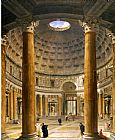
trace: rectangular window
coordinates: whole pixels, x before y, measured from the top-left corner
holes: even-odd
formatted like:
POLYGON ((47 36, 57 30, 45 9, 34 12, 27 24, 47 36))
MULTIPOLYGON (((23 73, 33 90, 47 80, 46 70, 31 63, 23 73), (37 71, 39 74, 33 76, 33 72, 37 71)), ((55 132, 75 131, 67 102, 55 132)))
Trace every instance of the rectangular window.
POLYGON ((12 74, 12 66, 10 66, 10 74, 12 74))
POLYGON ((36 76, 36 86, 38 86, 38 78, 36 76))
POLYGON ((50 80, 51 87, 53 88, 54 86, 54 80, 50 80))
POLYGON ((21 71, 19 71, 19 78, 21 81, 21 71))

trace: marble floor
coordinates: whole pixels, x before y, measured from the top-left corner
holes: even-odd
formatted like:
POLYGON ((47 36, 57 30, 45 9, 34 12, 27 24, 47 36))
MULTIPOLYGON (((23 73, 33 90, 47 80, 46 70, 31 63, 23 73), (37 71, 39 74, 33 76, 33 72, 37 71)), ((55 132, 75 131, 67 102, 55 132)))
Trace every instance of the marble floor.
MULTIPOLYGON (((56 139, 61 140, 80 140, 81 138, 79 127, 79 123, 81 122, 84 123, 83 118, 84 117, 76 117, 76 118, 73 122, 73 120, 66 121, 64 117, 62 117, 62 125, 59 125, 58 122, 58 117, 49 117, 45 118, 45 117, 39 120, 38 124, 40 127, 38 128, 41 128, 42 123, 46 124, 47 126, 48 124, 48 136, 47 138, 43 138, 43 136, 41 129, 40 130, 41 132, 38 134, 41 135, 40 140, 58 140, 56 139)), ((6 127, 6 132, 9 137, 13 140, 19 138, 19 137, 21 134, 21 124, 7 124, 6 127)), ((110 129, 105 127, 107 122, 110 123, 109 120, 105 119, 102 119, 98 121, 99 123, 98 130, 99 132, 101 128, 103 130, 103 134, 109 138, 110 136, 110 129)))

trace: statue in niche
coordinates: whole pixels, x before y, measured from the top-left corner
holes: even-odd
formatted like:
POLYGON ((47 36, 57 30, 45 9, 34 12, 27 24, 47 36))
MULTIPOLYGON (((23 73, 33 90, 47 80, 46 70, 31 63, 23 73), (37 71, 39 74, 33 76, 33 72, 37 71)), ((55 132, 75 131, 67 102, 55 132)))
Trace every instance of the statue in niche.
POLYGON ((51 108, 51 112, 54 113, 55 112, 55 108, 52 104, 51 108))
POLYGON ((79 77, 78 83, 79 87, 82 87, 84 84, 84 78, 83 77, 79 77))

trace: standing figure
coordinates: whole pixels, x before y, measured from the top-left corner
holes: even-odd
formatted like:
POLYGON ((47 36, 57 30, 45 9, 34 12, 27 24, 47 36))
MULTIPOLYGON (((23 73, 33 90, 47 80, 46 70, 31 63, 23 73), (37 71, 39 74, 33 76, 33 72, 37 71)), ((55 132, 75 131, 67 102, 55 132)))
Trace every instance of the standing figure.
POLYGON ((44 125, 44 124, 43 122, 42 127, 43 136, 44 138, 48 137, 48 128, 47 130, 48 125, 44 125))
POLYGON ((61 125, 62 121, 60 117, 58 120, 59 125, 61 125))
POLYGON ((80 125, 81 136, 84 135, 85 127, 81 122, 80 125))

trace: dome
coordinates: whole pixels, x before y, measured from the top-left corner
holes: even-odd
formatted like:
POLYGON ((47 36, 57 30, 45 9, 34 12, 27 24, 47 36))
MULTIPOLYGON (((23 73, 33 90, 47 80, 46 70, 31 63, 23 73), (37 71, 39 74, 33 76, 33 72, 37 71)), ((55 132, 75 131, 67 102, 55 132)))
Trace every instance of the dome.
MULTIPOLYGON (((62 32, 58 31, 51 30, 49 27, 49 23, 57 19, 45 19, 40 21, 35 31, 35 41, 34 39, 35 47, 35 71, 41 73, 47 74, 62 75, 67 75, 78 74, 83 73, 84 65, 84 33, 83 28, 79 25, 77 21, 73 21, 69 19, 62 19, 60 20, 68 22, 71 26, 69 29, 62 32)), ((110 38, 107 37, 106 32, 106 28, 100 26, 99 32, 97 32, 96 43, 96 48, 97 68, 98 68, 102 66, 111 59, 111 54, 112 56, 111 49, 111 42, 110 38)), ((12 29, 9 33, 10 45, 8 49, 7 50, 7 55, 13 60, 14 60, 17 65, 22 66, 22 51, 23 47, 22 40, 22 32, 20 27, 12 29)))

